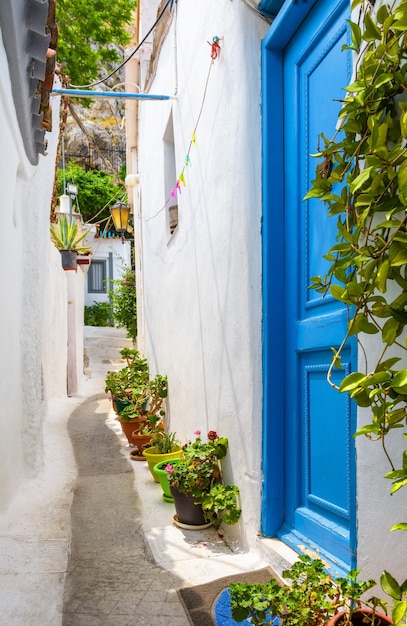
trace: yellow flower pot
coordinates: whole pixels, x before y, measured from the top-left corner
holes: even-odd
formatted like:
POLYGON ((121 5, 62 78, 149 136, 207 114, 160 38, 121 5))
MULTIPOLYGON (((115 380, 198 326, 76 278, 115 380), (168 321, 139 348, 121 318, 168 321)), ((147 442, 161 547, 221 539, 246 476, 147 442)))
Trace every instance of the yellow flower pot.
POLYGON ((169 461, 170 459, 179 458, 182 456, 183 451, 181 446, 175 446, 172 452, 166 453, 165 454, 156 452, 156 447, 151 447, 143 450, 142 454, 146 459, 151 473, 153 477, 155 482, 159 483, 159 479, 154 470, 154 466, 162 461, 169 461))

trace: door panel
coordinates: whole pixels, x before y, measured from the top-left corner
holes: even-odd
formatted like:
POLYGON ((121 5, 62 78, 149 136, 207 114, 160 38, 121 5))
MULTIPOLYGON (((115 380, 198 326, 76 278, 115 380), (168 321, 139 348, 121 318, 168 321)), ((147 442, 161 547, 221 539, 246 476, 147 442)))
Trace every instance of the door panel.
MULTIPOLYGON (((354 466, 352 409, 348 397, 340 394, 327 383, 327 373, 331 359, 331 347, 339 345, 346 331, 347 321, 346 311, 330 296, 322 297, 308 286, 313 275, 325 273, 329 263, 322 257, 335 240, 335 219, 329 218, 322 202, 316 199, 302 201, 315 175, 317 160, 309 155, 318 151, 321 131, 328 137, 333 135, 344 87, 349 81, 351 66, 350 54, 341 51, 348 38, 347 26, 348 4, 323 1, 315 4, 283 52, 284 144, 285 325, 285 508, 284 523, 279 535, 298 550, 304 549, 304 545, 313 546, 344 567, 351 566, 353 557, 354 505, 354 466)), ((337 370, 333 378, 336 383, 352 369, 352 352, 350 347, 345 351, 343 372, 337 370)))

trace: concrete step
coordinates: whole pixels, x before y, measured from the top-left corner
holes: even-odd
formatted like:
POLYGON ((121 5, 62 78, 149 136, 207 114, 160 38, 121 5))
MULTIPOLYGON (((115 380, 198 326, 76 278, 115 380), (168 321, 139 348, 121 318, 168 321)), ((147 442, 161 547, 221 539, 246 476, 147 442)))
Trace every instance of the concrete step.
POLYGON ((118 337, 105 337, 107 336, 99 337, 94 336, 92 337, 84 337, 84 344, 91 348, 95 347, 98 348, 108 348, 106 349, 114 348, 119 350, 123 348, 132 348, 133 346, 132 342, 130 339, 118 337))
POLYGON ((125 330, 112 327, 96 327, 84 326, 84 338, 85 360, 90 368, 93 369, 99 364, 114 364, 119 367, 125 363, 120 354, 121 348, 133 348, 133 343, 126 335, 125 330))

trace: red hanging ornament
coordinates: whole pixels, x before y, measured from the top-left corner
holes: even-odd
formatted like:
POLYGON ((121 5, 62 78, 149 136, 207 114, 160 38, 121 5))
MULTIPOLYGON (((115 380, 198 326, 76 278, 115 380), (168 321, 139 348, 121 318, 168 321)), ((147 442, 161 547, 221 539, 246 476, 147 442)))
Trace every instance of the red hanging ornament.
POLYGON ((219 37, 215 36, 212 38, 211 51, 211 58, 213 63, 215 59, 219 58, 220 54, 221 48, 219 44, 219 37))

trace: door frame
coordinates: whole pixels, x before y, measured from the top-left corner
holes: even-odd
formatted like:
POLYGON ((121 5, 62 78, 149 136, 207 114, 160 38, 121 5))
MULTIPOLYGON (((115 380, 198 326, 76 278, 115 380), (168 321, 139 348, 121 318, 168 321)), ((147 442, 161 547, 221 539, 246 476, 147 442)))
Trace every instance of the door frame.
MULTIPOLYGON (((262 362, 263 372, 262 457, 263 479, 261 509, 261 533, 267 537, 275 537, 283 525, 285 501, 284 487, 285 477, 285 422, 282 418, 285 414, 284 388, 285 356, 285 308, 283 294, 285 290, 284 255, 284 238, 277 235, 284 232, 284 189, 281 183, 284 179, 283 94, 283 51, 294 34, 318 0, 307 0, 301 3, 286 0, 263 41, 261 53, 262 87, 262 202, 263 206, 262 229, 262 258, 263 270, 262 279, 263 301, 262 336, 262 362)), ((338 0, 332 14, 333 19, 349 4, 349 0, 338 0)), ((356 532, 352 532, 351 548, 356 555, 356 532)))

